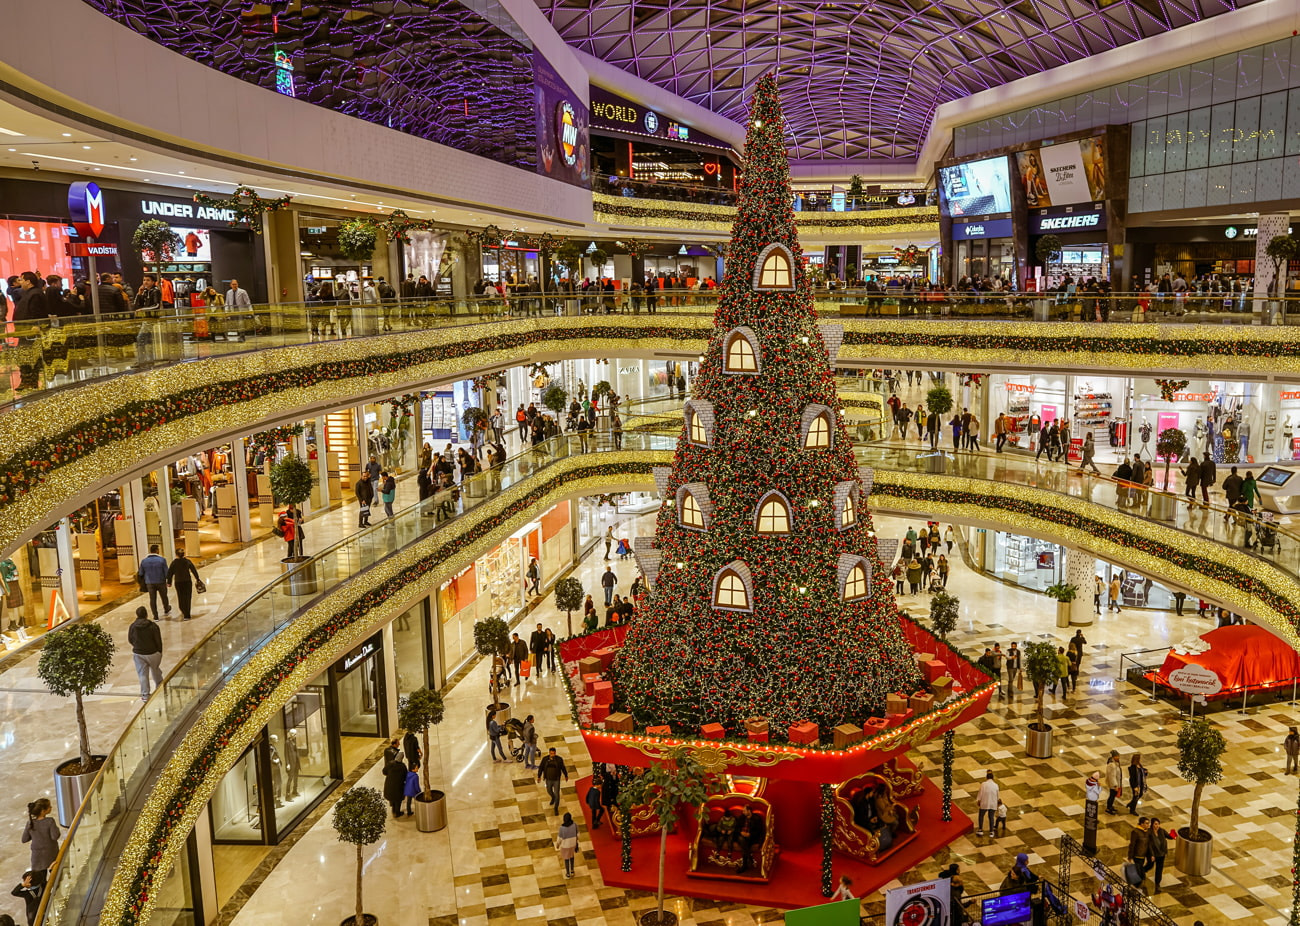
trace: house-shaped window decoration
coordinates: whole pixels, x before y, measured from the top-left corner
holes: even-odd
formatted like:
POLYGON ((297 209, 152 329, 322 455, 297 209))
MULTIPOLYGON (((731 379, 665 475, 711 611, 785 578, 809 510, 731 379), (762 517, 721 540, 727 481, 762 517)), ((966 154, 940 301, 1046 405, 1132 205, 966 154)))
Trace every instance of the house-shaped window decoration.
POLYGON ((675 498, 679 525, 685 528, 702 531, 708 529, 713 515, 713 507, 707 487, 704 483, 686 483, 678 487, 675 498))
POLYGON ((831 411, 826 405, 813 404, 805 407, 801 420, 801 445, 803 449, 829 449, 832 445, 832 438, 831 411))
POLYGON ((772 243, 763 248, 756 261, 753 288, 756 291, 786 292, 795 290, 794 258, 789 249, 782 244, 772 243))
POLYGON ((791 519, 789 503, 779 491, 771 491, 762 497, 757 505, 755 526, 757 534, 780 535, 789 534, 791 530, 791 519))
POLYGON ((761 372, 762 358, 757 334, 750 328, 742 326, 728 332, 724 339, 724 372, 734 374, 755 374, 761 372))
POLYGON ((704 446, 710 446, 712 442, 712 436, 714 424, 714 413, 712 403, 698 399, 692 399, 685 402, 686 434, 689 443, 704 446))
POLYGON ((864 557, 852 554, 841 554, 838 559, 837 568, 840 597, 846 601, 855 601, 868 598, 871 591, 871 566, 864 557))
POLYGON ((860 490, 856 481, 846 480, 836 484, 833 491, 834 526, 837 530, 842 531, 857 526, 858 522, 857 504, 860 490))
POLYGON ((716 608, 737 611, 751 611, 753 599, 752 588, 752 577, 746 564, 738 560, 725 566, 715 575, 713 593, 713 603, 716 608))

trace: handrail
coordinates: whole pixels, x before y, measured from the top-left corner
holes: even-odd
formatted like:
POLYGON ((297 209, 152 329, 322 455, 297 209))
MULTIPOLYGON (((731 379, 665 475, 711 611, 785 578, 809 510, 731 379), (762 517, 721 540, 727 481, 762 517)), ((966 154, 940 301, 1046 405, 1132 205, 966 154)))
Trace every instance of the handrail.
MULTIPOLYGON (((113 747, 66 836, 47 890, 47 926, 77 923, 104 879, 103 867, 113 864, 108 850, 128 821, 137 815, 159 758, 165 755, 177 732, 189 727, 201 706, 240 666, 305 608, 393 552, 434 531, 444 529, 457 515, 442 517, 439 510, 450 499, 442 492, 402 509, 395 516, 349 536, 264 586, 212 629, 168 673, 113 747), (321 587, 303 599, 277 594, 309 574, 319 578, 321 587), (438 519, 430 526, 425 518, 438 519)), ((576 434, 562 434, 505 461, 502 465, 463 480, 461 488, 462 513, 563 458, 582 455, 576 434)), ((626 449, 670 449, 673 439, 651 434, 624 434, 626 449)))

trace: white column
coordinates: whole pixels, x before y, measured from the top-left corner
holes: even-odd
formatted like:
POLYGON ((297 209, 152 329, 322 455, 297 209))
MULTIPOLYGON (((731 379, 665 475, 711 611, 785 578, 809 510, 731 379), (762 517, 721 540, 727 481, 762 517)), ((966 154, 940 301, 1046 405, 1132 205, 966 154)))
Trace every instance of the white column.
MULTIPOLYGON (((134 544, 134 553, 136 564, 149 553, 147 523, 142 482, 139 478, 133 478, 121 487, 124 516, 131 522, 131 531, 134 544)), ((132 566, 132 577, 136 567, 132 566)))
POLYGON ((1094 622, 1095 612, 1093 604, 1093 596, 1095 584, 1095 557, 1086 552, 1073 549, 1064 550, 1066 582, 1075 585, 1078 590, 1076 597, 1071 604, 1070 623, 1076 626, 1089 626, 1094 622))
POLYGON ((382 629, 382 656, 384 668, 383 675, 385 681, 384 690, 381 695, 385 704, 386 715, 389 719, 390 732, 398 727, 397 713, 399 694, 396 662, 394 624, 390 621, 382 629))
POLYGON ((318 485, 318 491, 317 495, 322 509, 328 509, 331 503, 328 457, 325 444, 325 430, 326 420, 324 416, 320 416, 315 419, 317 458, 316 462, 318 485))
POLYGON ((238 533, 238 541, 246 543, 252 539, 249 511, 251 503, 248 490, 248 477, 246 453, 246 444, 244 438, 237 438, 231 442, 231 455, 235 494, 235 516, 238 533))
POLYGON ((1254 278, 1254 296, 1258 299, 1263 299, 1269 296, 1272 289, 1273 298, 1280 298, 1284 291, 1286 267, 1282 267, 1282 279, 1277 287, 1273 287, 1275 273, 1272 259, 1267 255, 1266 250, 1273 237, 1287 235, 1290 227, 1290 215, 1287 213, 1258 215, 1256 243, 1256 260, 1254 278))
POLYGON ((175 557, 175 526, 172 518, 170 473, 168 467, 163 466, 156 473, 158 488, 158 518, 162 549, 162 553, 169 561, 175 557))
POLYGON ((63 518, 57 524, 55 534, 59 571, 58 575, 60 592, 69 614, 69 620, 76 620, 79 615, 79 609, 75 561, 73 557, 73 545, 71 519, 63 518))
POLYGON ((359 450, 359 475, 364 472, 369 459, 368 431, 365 420, 365 411, 364 406, 357 406, 354 410, 355 429, 359 450))
MULTIPOLYGON (((308 459, 306 431, 293 437, 291 444, 291 452, 306 463, 308 459)), ((310 516, 313 512, 312 497, 310 496, 301 505, 304 516, 310 516)))

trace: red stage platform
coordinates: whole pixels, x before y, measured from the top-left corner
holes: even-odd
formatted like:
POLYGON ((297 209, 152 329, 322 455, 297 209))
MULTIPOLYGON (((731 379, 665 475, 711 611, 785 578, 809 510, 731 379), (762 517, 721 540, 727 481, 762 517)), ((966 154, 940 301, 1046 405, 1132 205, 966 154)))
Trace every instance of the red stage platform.
MULTIPOLYGON (((763 796, 772 802, 776 814, 775 837, 779 848, 771 881, 763 882, 688 877, 688 844, 694 833, 694 821, 685 821, 668 837, 665 888, 667 894, 742 903, 759 907, 798 908, 827 902, 820 892, 822 848, 816 829, 816 790, 803 788, 812 802, 811 827, 800 827, 799 793, 780 795, 772 788, 763 796)), ((836 853, 834 857, 834 875, 848 874, 853 880, 855 892, 861 897, 870 895, 931 856, 958 837, 973 830, 973 822, 954 805, 951 822, 941 822, 941 792, 938 787, 927 780, 919 798, 920 818, 917 837, 873 867, 836 853)), ((606 885, 652 892, 657 891, 659 834, 632 839, 633 871, 621 872, 621 844, 618 833, 607 819, 598 830, 590 831, 591 817, 584 798, 591 782, 589 776, 576 783, 580 805, 586 815, 589 834, 606 885)), ((901 759, 900 769, 911 765, 901 759)))

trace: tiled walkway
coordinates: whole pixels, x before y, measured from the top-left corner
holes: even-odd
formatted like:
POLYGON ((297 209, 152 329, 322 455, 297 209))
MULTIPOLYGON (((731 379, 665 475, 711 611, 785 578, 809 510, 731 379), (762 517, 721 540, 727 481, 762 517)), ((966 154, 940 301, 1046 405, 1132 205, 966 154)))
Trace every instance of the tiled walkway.
MULTIPOLYGON (((496 920, 590 926, 631 926, 635 914, 653 908, 653 896, 603 886, 593 857, 579 859, 577 878, 565 880, 553 844, 557 820, 546 812, 545 792, 522 767, 491 762, 482 730, 482 680, 476 672, 448 694, 446 719, 436 733, 435 785, 449 792, 449 827, 435 834, 419 834, 409 820, 391 821, 386 836, 366 853, 366 908, 387 923, 476 926, 496 920)), ((1050 761, 1025 758, 1022 729, 1033 703, 1027 692, 996 698, 988 715, 958 731, 954 800, 973 814, 975 792, 986 768, 995 768, 1010 810, 1009 836, 999 839, 964 837, 909 875, 909 880, 927 880, 953 860, 961 865, 969 894, 997 887, 1017 851, 1029 851, 1034 870, 1054 876, 1058 860, 1055 840, 1062 832, 1080 836, 1085 772, 1101 767, 1107 751, 1142 752, 1152 775, 1144 812, 1156 812, 1170 824, 1183 825, 1191 787, 1176 775, 1173 747, 1180 714, 1168 704, 1148 702, 1144 693, 1114 679, 1120 654, 1165 644, 1212 628, 1209 620, 1132 610, 1102 617, 1085 632, 1089 641, 1079 693, 1049 699, 1050 718, 1058 733, 1057 753, 1050 761)), ((1290 904, 1290 859, 1296 781, 1281 774, 1280 743, 1296 711, 1286 704, 1273 708, 1213 715, 1230 744, 1224 785, 1206 788, 1202 817, 1217 834, 1215 870, 1208 879, 1186 879, 1168 863, 1162 889, 1152 900, 1179 923, 1261 923, 1282 926, 1290 904)), ((301 839, 233 921, 240 926, 332 924, 349 911, 353 850, 337 842, 327 814, 301 839)), ((956 561, 950 588, 962 601, 962 621, 951 640, 968 651, 1029 639, 1066 640, 1073 632, 1057 630, 1049 600, 973 574, 956 561)), ((529 681, 517 698, 521 712, 535 713, 541 734, 574 768, 572 779, 591 771, 557 678, 547 676, 529 681)), ((674 898, 669 905, 688 926, 740 926, 781 921, 782 912, 674 898)), ((1119 864, 1133 817, 1103 815, 1102 859, 1119 864)), ((605 564, 597 554, 575 573, 591 587, 605 564)), ((919 750, 928 774, 938 774, 939 742, 919 750)), ((564 618, 548 601, 535 618, 557 628, 564 618)), ((891 537, 907 529, 903 521, 880 519, 880 533, 891 537)), ((929 606, 923 596, 900 601, 919 615, 929 606)), ((1075 891, 1091 890, 1091 879, 1077 865, 1075 891)), ((579 814, 571 781, 564 791, 564 808, 579 814)), ((376 767, 361 778, 364 785, 381 786, 376 767)), ((882 901, 868 897, 867 909, 878 912, 882 901)))

